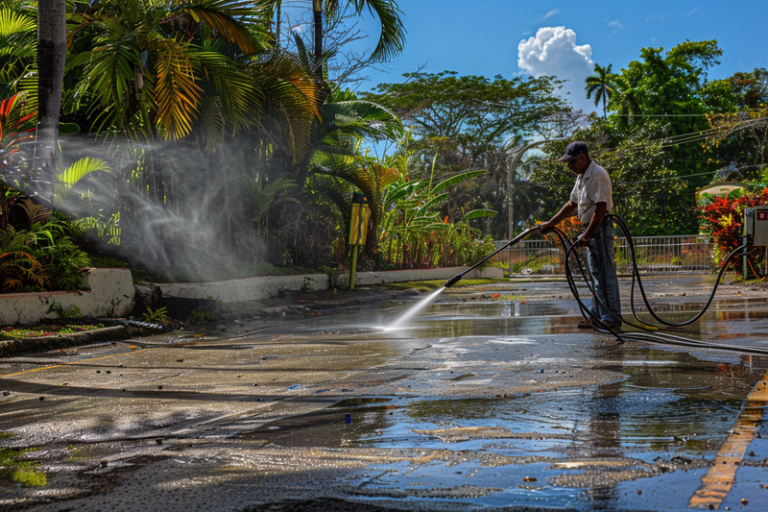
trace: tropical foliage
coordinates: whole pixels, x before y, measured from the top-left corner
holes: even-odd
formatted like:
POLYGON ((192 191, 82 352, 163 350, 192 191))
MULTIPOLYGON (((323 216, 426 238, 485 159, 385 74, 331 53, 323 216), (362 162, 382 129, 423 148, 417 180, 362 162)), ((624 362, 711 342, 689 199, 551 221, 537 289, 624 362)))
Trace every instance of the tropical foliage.
POLYGON ((0 271, 2 292, 11 292, 57 290, 75 290, 82 282, 81 270, 91 264, 87 254, 78 249, 71 235, 75 234, 70 226, 61 218, 51 218, 48 212, 42 211, 40 206, 26 199, 20 205, 27 218, 28 225, 26 229, 17 229, 10 225, 0 230, 0 271))
MULTIPOLYGON (((614 210, 626 218, 634 234, 658 235, 696 233, 699 229, 695 199, 697 189, 713 181, 721 181, 728 178, 743 181, 755 179, 767 162, 766 143, 768 135, 768 73, 760 69, 750 73, 738 73, 726 80, 710 80, 707 73, 717 64, 722 52, 715 41, 686 41, 666 51, 662 48, 642 48, 639 58, 616 73, 611 73, 611 66, 596 65, 595 74, 585 80, 587 97, 594 95, 596 105, 603 101, 604 112, 602 118, 593 115, 586 124, 567 129, 557 134, 567 140, 548 143, 544 150, 549 155, 562 154, 567 143, 574 140, 587 141, 593 159, 609 171, 613 186, 614 210)), ((565 202, 574 177, 553 160, 544 159, 531 163, 530 182, 547 188, 543 194, 545 204, 550 205, 544 217, 555 212, 565 202)))
POLYGON ((293 13, 305 6, 311 30, 293 31, 285 23, 283 0, 68 1, 65 67, 58 147, 51 167, 53 204, 69 218, 32 211, 24 193, 34 197, 41 180, 32 141, 39 118, 36 3, 25 0, 0 0, 0 153, 3 286, 6 290, 73 288, 86 261, 76 246, 123 259, 171 279, 221 279, 281 266, 347 266, 352 194, 363 193, 371 210, 362 266, 373 268, 409 268, 470 263, 492 249, 489 238, 506 238, 513 210, 513 232, 551 215, 565 201, 574 179, 547 155, 560 155, 569 140, 587 140, 596 160, 613 175, 615 210, 627 218, 635 234, 664 234, 697 231, 693 200, 695 189, 726 172, 762 185, 768 150, 768 72, 738 73, 726 80, 707 79, 722 53, 715 41, 684 42, 668 50, 647 47, 623 69, 597 65, 584 90, 603 114, 587 116, 568 107, 558 93, 560 82, 552 77, 488 77, 418 71, 364 93, 349 89, 351 75, 368 65, 388 61, 402 51, 405 41, 404 17, 395 0, 307 0, 291 6, 293 13), (344 27, 370 12, 380 25, 373 45, 353 63, 344 60, 344 27), (541 154, 522 154, 532 141, 547 140, 541 154))
MULTIPOLYGON (((768 204, 768 187, 754 193, 727 195, 720 197, 710 197, 708 203, 698 208, 700 212, 701 228, 703 232, 710 235, 715 243, 714 259, 720 265, 724 264, 724 258, 743 243, 743 222, 745 209, 768 204)), ((762 268, 764 264, 764 252, 759 250, 750 252, 750 262, 754 273, 756 268, 762 268)), ((734 258, 728 265, 740 275, 743 270, 742 258, 734 258)))

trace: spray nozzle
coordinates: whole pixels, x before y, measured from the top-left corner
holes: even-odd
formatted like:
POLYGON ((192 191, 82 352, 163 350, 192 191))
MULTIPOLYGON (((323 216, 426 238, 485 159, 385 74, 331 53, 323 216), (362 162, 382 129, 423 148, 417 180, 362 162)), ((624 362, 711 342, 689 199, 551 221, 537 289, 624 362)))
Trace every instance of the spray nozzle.
POLYGON ((462 279, 462 278, 464 274, 457 274, 448 280, 443 286, 447 288, 452 286, 462 279))

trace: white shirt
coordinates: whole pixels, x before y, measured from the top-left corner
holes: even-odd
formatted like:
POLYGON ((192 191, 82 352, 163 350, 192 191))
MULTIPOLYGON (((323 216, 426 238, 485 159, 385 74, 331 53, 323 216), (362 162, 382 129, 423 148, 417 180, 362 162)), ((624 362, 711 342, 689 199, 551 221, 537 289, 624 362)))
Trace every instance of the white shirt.
POLYGON ((570 201, 578 205, 578 216, 584 226, 588 226, 593 214, 596 209, 596 203, 605 202, 607 207, 607 212, 613 208, 612 195, 612 188, 610 178, 606 170, 592 161, 586 171, 586 172, 578 176, 574 187, 570 196, 570 201))

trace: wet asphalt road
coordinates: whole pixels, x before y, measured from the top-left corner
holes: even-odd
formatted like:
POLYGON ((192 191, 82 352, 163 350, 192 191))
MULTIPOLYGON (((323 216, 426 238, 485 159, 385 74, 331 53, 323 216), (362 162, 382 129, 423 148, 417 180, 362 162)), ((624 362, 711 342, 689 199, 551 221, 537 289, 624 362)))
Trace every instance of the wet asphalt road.
MULTIPOLYGON (((762 415, 768 403, 768 356, 633 343, 619 344, 608 335, 576 329, 578 310, 564 282, 538 282, 446 291, 405 329, 382 331, 409 306, 401 302, 266 320, 250 319, 214 326, 202 333, 180 332, 0 361, 0 415, 3 455, 29 459, 21 475, 0 471, 0 510, 321 510, 369 509, 490 510, 512 506, 537 509, 613 510, 760 509, 768 496, 768 430, 762 415)), ((726 285, 703 320, 678 335, 736 346, 768 347, 768 292, 726 285)), ((665 318, 680 321, 702 306, 709 282, 698 276, 649 279, 654 302, 665 318)))

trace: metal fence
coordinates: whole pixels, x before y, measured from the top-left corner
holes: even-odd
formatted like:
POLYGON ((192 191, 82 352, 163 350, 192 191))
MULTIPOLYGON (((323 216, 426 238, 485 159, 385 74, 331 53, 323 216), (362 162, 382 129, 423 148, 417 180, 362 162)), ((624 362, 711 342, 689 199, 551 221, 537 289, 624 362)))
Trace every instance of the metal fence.
MULTIPOLYGON (((693 272, 708 273, 713 270, 712 244, 708 237, 700 235, 683 235, 681 236, 663 236, 633 237, 637 262, 640 271, 649 273, 670 272, 693 272)), ((553 274, 564 273, 564 252, 560 244, 546 240, 524 240, 518 244, 504 250, 492 258, 491 262, 502 263, 509 266, 513 274, 553 274)), ((615 259, 618 273, 630 273, 632 268, 631 252, 625 237, 618 237, 615 242, 615 259)), ((506 242, 493 242, 499 246, 506 242)), ((586 262, 585 254, 582 261, 586 262)))

